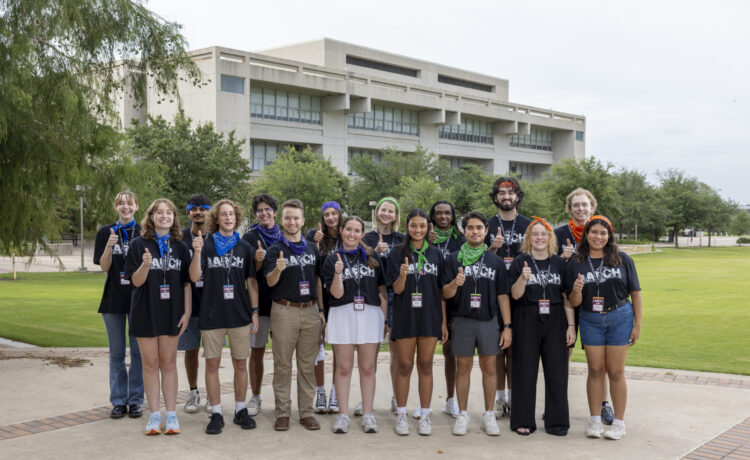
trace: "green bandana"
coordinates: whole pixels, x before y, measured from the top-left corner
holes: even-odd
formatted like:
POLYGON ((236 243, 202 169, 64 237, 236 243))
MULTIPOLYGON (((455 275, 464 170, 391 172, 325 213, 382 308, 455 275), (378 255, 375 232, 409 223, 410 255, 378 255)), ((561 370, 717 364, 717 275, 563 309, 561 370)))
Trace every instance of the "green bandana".
POLYGON ((420 272, 427 261, 425 254, 425 252, 429 244, 425 239, 421 250, 416 249, 410 241, 410 247, 413 252, 417 253, 418 257, 418 264, 416 272, 420 272))
POLYGON ((458 239, 458 231, 455 226, 451 226, 448 230, 442 230, 436 227, 434 230, 437 236, 435 243, 441 244, 445 242, 452 237, 455 239, 458 239))
POLYGON ((457 259, 464 267, 472 265, 477 262, 482 255, 489 247, 484 243, 481 247, 475 248, 470 246, 468 242, 463 244, 458 254, 457 259))

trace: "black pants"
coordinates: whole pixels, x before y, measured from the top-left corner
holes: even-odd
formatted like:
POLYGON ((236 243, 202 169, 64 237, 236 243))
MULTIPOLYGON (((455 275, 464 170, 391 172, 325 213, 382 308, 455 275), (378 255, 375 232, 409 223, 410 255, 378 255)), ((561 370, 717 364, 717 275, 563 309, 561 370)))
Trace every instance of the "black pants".
POLYGON ((540 318, 537 305, 519 304, 512 309, 513 330, 512 351, 513 356, 512 369, 512 407, 510 421, 511 429, 527 428, 532 432, 536 430, 535 409, 537 381, 540 356, 544 372, 545 394, 544 426, 547 433, 558 435, 566 435, 570 425, 567 393, 568 377, 568 349, 565 343, 565 334, 567 326, 563 305, 552 305, 550 313, 547 318, 540 318))

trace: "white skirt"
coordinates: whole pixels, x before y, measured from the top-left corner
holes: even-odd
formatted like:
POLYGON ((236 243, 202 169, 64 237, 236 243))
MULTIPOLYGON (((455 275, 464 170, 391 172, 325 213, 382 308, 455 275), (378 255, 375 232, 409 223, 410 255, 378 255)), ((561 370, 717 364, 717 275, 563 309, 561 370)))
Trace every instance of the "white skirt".
POLYGON ((356 344, 379 343, 383 342, 384 326, 384 316, 380 306, 366 305, 364 311, 355 311, 352 303, 329 308, 328 323, 326 329, 326 342, 330 344, 356 344))

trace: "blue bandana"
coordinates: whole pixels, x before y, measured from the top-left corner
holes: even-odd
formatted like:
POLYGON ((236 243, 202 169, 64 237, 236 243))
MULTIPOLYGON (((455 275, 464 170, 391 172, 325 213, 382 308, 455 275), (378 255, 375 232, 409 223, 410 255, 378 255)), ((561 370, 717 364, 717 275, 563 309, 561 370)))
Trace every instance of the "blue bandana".
POLYGON ((354 255, 359 255, 363 263, 367 263, 367 253, 364 247, 358 245, 356 249, 350 250, 344 250, 343 245, 339 248, 338 252, 349 256, 354 255))
POLYGON ((222 256, 229 251, 240 241, 240 237, 237 232, 233 232, 232 236, 227 237, 222 235, 218 232, 212 234, 214 241, 217 253, 220 256, 222 256))
POLYGON ((264 240, 267 246, 270 246, 274 244, 279 241, 282 235, 280 228, 277 223, 273 225, 275 226, 269 229, 264 227, 257 223, 251 226, 249 230, 256 230, 264 240))
POLYGON ((212 208, 211 207, 210 205, 200 205, 188 204, 186 207, 186 211, 188 212, 192 209, 198 207, 200 207, 208 211, 212 208))
POLYGON ((282 235, 280 241, 285 245, 291 250, 293 254, 298 255, 302 255, 306 250, 307 246, 307 242, 305 238, 301 238, 300 243, 295 243, 288 240, 282 235))
POLYGON ((164 236, 160 236, 155 233, 155 235, 158 245, 160 253, 160 257, 163 258, 165 253, 168 253, 169 247, 170 233, 168 233, 164 236))
POLYGON ((128 230, 133 229, 136 223, 134 218, 129 223, 122 225, 119 219, 115 224, 113 229, 116 234, 120 229, 124 229, 122 237, 124 243, 127 243, 128 237, 128 230))
POLYGON ((340 213, 341 213, 341 209, 339 204, 335 201, 331 201, 323 204, 321 208, 321 213, 324 213, 326 209, 330 208, 334 208, 335 209, 340 213))

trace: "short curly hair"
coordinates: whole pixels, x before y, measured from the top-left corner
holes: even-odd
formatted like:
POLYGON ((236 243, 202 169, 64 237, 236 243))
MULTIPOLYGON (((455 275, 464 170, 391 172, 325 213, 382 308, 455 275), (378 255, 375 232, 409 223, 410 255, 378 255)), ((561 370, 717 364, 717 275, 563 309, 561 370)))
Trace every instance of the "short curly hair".
POLYGON ((234 230, 236 230, 241 224, 243 217, 243 211, 241 207, 232 201, 227 199, 223 199, 214 204, 208 213, 207 220, 207 227, 209 232, 215 233, 219 231, 218 217, 220 208, 226 204, 232 206, 235 216, 235 221, 234 230))

